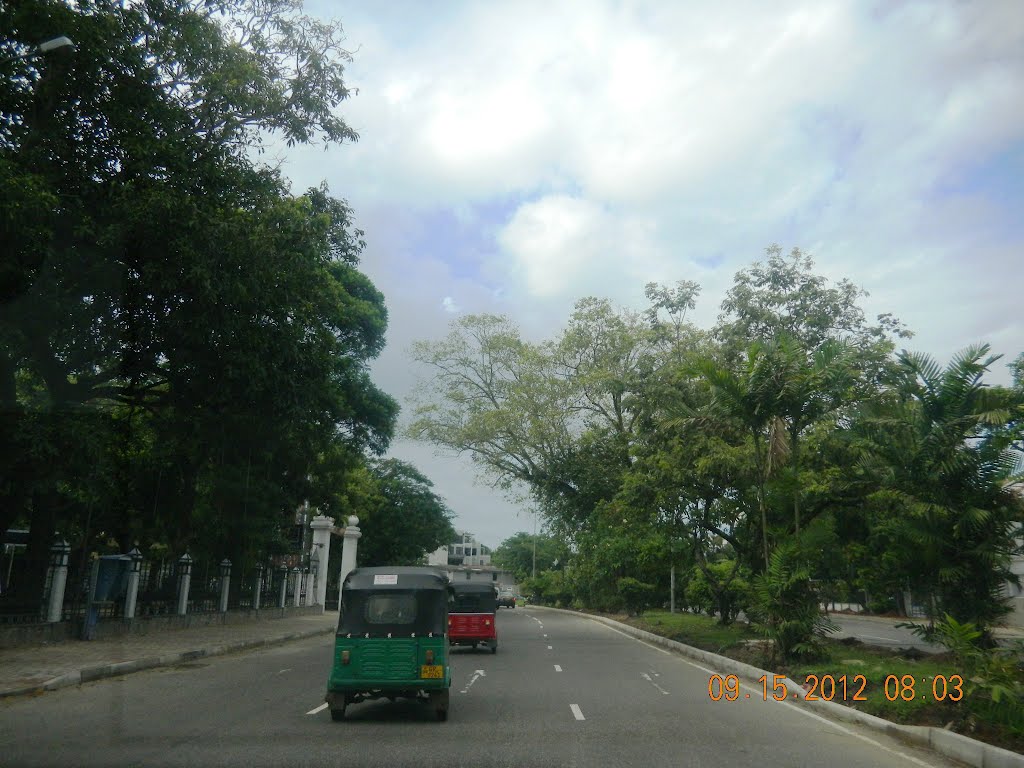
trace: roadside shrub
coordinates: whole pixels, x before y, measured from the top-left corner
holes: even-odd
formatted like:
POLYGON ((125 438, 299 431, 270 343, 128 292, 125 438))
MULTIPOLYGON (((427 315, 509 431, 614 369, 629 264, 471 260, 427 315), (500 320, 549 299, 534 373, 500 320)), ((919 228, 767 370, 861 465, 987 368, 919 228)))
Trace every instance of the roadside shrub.
POLYGON ((735 569, 735 562, 730 560, 707 565, 713 580, 709 580, 703 570, 695 565, 691 572, 684 594, 686 603, 692 608, 713 617, 717 614, 721 623, 727 625, 734 621, 738 613, 747 609, 750 601, 750 585, 744 577, 744 571, 735 569))
POLYGON ((819 597, 812 583, 809 572, 796 547, 779 547, 771 557, 767 571, 755 578, 750 612, 762 634, 773 642, 772 654, 787 660, 796 657, 814 657, 823 654, 822 638, 827 631, 837 629, 836 625, 820 612, 819 597))
POLYGON ((533 602, 543 605, 552 605, 562 607, 570 605, 573 601, 573 595, 563 571, 542 571, 535 577, 524 580, 521 586, 533 602))
POLYGON ((616 583, 618 593, 629 615, 634 616, 639 616, 652 605, 655 594, 655 585, 643 582, 631 577, 622 577, 616 583))
POLYGON ((1001 725, 1017 735, 1024 735, 1024 643, 1018 642, 1011 648, 990 647, 985 632, 970 622, 959 622, 948 613, 931 626, 909 623, 896 625, 910 629, 919 637, 942 645, 950 651, 965 680, 963 702, 970 713, 972 720, 1001 725))

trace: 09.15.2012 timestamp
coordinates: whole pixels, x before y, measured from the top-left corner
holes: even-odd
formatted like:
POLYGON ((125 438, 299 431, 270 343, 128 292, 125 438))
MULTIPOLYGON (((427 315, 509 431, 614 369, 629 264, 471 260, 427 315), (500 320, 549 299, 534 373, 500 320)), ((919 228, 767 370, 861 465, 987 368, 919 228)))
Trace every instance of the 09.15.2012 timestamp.
MULTIPOLYGON (((800 699, 810 701, 830 701, 853 702, 867 701, 868 679, 860 674, 851 676, 826 674, 820 675, 805 675, 802 694, 793 692, 787 687, 783 675, 762 676, 757 680, 761 685, 761 700, 784 701, 788 699, 800 699)), ((964 678, 958 674, 919 678, 909 675, 886 675, 883 685, 884 696, 890 701, 903 701, 926 700, 959 702, 963 697, 964 678)), ((750 693, 741 693, 739 678, 735 675, 716 675, 709 677, 708 692, 713 701, 733 701, 752 698, 750 693)))

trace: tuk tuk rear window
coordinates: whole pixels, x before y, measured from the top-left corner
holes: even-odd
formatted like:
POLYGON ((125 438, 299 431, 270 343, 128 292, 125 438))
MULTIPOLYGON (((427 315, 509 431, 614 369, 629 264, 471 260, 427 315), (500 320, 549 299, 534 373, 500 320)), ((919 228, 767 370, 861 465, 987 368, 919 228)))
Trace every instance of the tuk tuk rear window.
POLYGON ((417 602, 413 593, 375 593, 367 599, 364 606, 364 620, 371 625, 398 625, 413 624, 417 616, 417 602))
POLYGON ((392 633, 407 634, 442 634, 446 631, 448 610, 448 591, 435 589, 413 590, 380 589, 376 590, 348 590, 344 590, 337 632, 345 634, 350 633, 369 636, 386 636, 392 633))
POLYGON ((468 592, 456 592, 454 602, 450 608, 451 613, 493 613, 497 611, 496 599, 493 593, 468 592))

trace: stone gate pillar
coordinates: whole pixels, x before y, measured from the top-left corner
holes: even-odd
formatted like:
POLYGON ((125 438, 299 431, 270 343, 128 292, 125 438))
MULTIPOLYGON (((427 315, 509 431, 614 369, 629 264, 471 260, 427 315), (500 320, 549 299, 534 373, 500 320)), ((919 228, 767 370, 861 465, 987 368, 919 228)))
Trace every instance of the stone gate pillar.
POLYGON ((359 518, 353 515, 348 518, 348 524, 343 533, 343 544, 341 566, 339 576, 339 611, 341 598, 341 589, 346 577, 356 566, 357 544, 362 532, 358 529, 359 518))
POLYGON ((310 526, 313 531, 312 551, 316 554, 317 570, 315 581, 316 591, 314 599, 316 604, 323 606, 326 602, 327 574, 331 542, 331 533, 334 527, 334 519, 328 516, 318 515, 311 521, 310 526))

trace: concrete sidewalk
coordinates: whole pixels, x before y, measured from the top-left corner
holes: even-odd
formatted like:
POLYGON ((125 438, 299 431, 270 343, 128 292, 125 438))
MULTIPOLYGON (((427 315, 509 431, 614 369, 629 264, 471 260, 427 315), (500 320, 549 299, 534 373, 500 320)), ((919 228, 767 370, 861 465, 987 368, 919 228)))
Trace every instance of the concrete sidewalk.
POLYGON ((219 655, 333 632, 339 618, 335 611, 319 615, 306 615, 264 619, 240 624, 203 626, 142 635, 132 635, 92 641, 68 641, 0 650, 0 698, 31 694, 156 667, 167 666, 207 656, 219 655))

